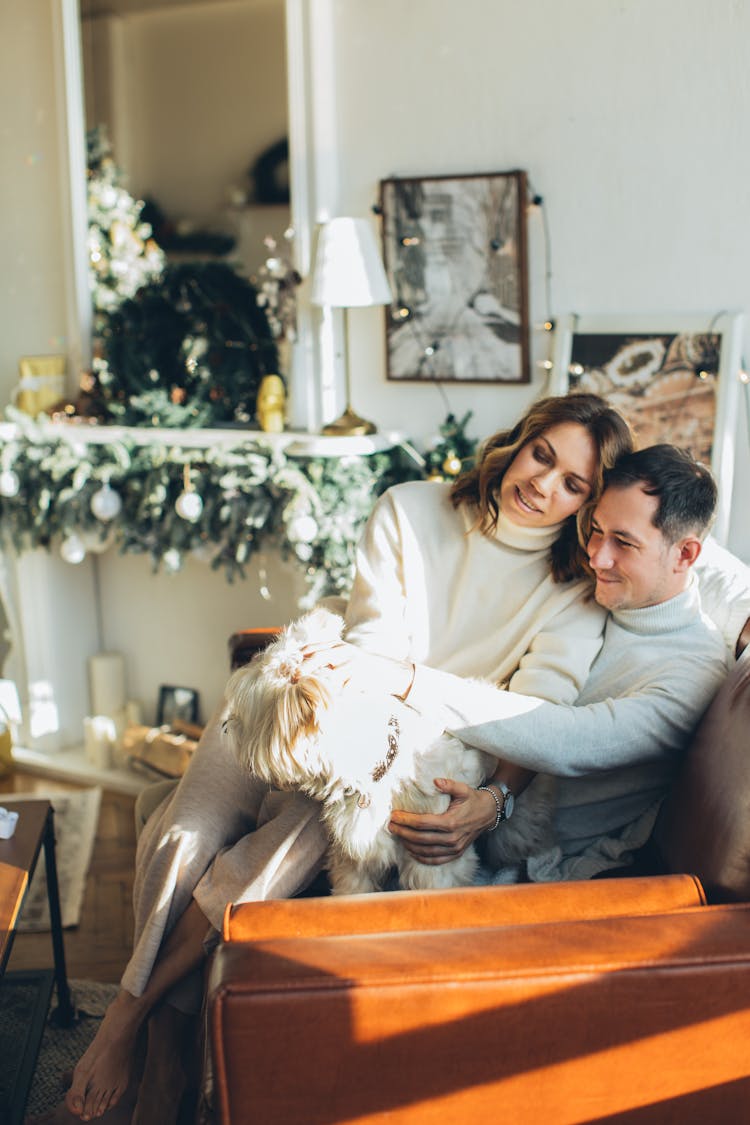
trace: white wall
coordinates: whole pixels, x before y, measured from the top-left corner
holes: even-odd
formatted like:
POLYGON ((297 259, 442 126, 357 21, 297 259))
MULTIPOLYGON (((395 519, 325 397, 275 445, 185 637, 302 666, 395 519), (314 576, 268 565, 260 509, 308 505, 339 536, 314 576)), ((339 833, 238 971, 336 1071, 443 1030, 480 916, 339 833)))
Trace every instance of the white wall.
MULTIPOLYGON (((390 175, 475 172, 525 168, 545 203, 551 234, 553 313, 748 310, 750 158, 746 123, 750 114, 746 46, 750 39, 750 6, 740 0, 538 0, 378 0, 330 0, 332 55, 318 60, 324 81, 333 83, 335 153, 314 154, 339 172, 318 177, 318 211, 366 214, 377 197, 378 181, 390 175)), ((0 182, 0 228, 5 260, 0 307, 0 399, 8 401, 19 354, 56 350, 64 333, 62 246, 50 35, 50 3, 15 0, 0 9, 0 130, 6 174, 0 182)), ((231 587, 196 563, 197 575, 151 578, 147 559, 105 558, 100 565, 105 642, 126 650, 134 694, 153 700, 159 683, 179 681, 201 688, 207 708, 217 700, 225 669, 227 635, 235 628, 286 619, 295 609, 290 583, 271 604, 258 597, 254 581, 231 587)), ((355 406, 383 429, 405 429, 419 445, 435 432, 446 411, 437 388, 385 381, 382 313, 364 309, 351 316, 352 374, 355 406)), ((474 409, 472 432, 479 437, 512 420, 541 389, 538 371, 532 387, 443 386, 454 413, 474 409)), ((750 561, 748 433, 742 410, 730 546, 750 561)), ((532 323, 544 316, 541 226, 538 214, 530 216, 532 323)), ((549 339, 534 333, 534 358, 546 358, 549 339)), ((308 0, 313 16, 329 11, 329 1, 308 0)))
MULTIPOLYGON (((553 314, 659 311, 709 312, 747 308, 750 253, 750 146, 746 143, 750 85, 746 56, 750 33, 750 5, 734 0, 659 0, 461 0, 380 0, 379 4, 334 0, 336 105, 341 181, 334 205, 343 213, 366 213, 377 197, 378 180, 388 176, 493 171, 522 167, 544 199, 551 235, 553 314)), ((386 428, 405 424, 417 440, 435 431, 445 411, 435 387, 385 381, 381 313, 362 312, 353 338, 352 391, 359 411, 386 428)), ((455 414, 473 407, 475 434, 486 433, 512 419, 539 390, 539 370, 533 388, 444 386, 455 414)), ((750 528, 744 518, 750 490, 746 419, 739 417, 739 460, 730 545, 750 559, 750 528)), ((543 321, 543 261, 539 214, 530 215, 531 321, 543 321)), ((538 331, 532 335, 536 359, 546 358, 547 340, 538 331)))
POLYGON ((141 556, 121 557, 111 553, 97 560, 103 624, 103 649, 125 652, 128 696, 141 704, 146 722, 155 721, 159 684, 173 684, 198 690, 202 718, 206 721, 221 698, 229 668, 228 640, 232 633, 240 629, 280 624, 289 619, 304 588, 302 570, 272 554, 251 560, 246 569, 247 578, 229 584, 222 573, 195 559, 189 558, 183 571, 175 575, 150 573, 150 563, 141 556), (269 597, 261 595, 261 586, 267 587, 269 597))

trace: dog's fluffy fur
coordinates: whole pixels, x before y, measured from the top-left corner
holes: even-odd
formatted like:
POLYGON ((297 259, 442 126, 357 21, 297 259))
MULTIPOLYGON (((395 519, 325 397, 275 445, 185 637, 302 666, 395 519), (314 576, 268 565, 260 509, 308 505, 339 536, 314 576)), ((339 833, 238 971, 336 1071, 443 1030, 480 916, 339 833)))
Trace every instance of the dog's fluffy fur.
MULTIPOLYGON (((307 645, 341 639, 343 619, 324 610, 314 610, 289 626, 248 665, 237 670, 229 680, 224 728, 244 766, 260 779, 277 788, 301 790, 320 802, 331 840, 327 865, 334 894, 380 890, 395 865, 401 888, 422 889, 472 884, 479 862, 474 847, 447 864, 431 866, 416 862, 387 828, 392 809, 440 814, 448 807, 449 797, 437 791, 433 783, 436 776, 461 780, 474 788, 493 772, 497 760, 436 729, 436 722, 390 694, 380 698, 347 688, 334 694, 325 673, 306 674, 302 654, 307 645)), ((550 779, 538 777, 518 800, 514 816, 487 837, 487 859, 493 867, 516 864, 548 842, 551 806, 550 779)))

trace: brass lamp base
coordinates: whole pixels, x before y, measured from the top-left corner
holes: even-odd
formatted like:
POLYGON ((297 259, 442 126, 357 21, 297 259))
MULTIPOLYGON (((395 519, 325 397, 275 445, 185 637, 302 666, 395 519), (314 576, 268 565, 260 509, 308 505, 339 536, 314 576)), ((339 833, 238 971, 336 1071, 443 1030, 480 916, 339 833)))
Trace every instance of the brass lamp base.
POLYGON ((330 436, 358 436, 376 433, 377 429, 375 424, 362 418, 353 411, 349 405, 343 414, 337 419, 323 427, 322 434, 330 436))

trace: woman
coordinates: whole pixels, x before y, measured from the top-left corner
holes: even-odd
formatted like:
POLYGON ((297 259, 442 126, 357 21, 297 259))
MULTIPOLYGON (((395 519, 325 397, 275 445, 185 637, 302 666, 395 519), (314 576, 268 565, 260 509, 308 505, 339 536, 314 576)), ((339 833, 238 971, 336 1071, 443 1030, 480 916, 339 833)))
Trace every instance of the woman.
MULTIPOLYGON (((394 486, 377 501, 358 552, 358 568, 346 616, 349 641, 367 651, 399 658, 399 665, 373 661, 373 675, 395 681, 372 680, 371 688, 408 694, 414 666, 426 665, 464 676, 480 677, 555 701, 571 702, 577 697, 600 645, 604 614, 592 600, 578 545, 576 515, 583 502, 599 498, 604 471, 633 446, 631 433, 623 417, 596 395, 577 394, 538 400, 512 430, 495 435, 484 446, 475 469, 453 483, 417 482, 394 486)), ((269 794, 244 774, 221 740, 219 712, 208 726, 184 779, 150 819, 140 838, 136 863, 136 944, 119 992, 91 1046, 77 1066, 66 1101, 70 1114, 89 1121, 117 1103, 127 1086, 137 1031, 158 1000, 202 962, 206 928, 219 929, 226 902, 290 896, 301 890, 320 869, 326 843, 313 803, 298 795, 269 794)), ((148 1110, 156 1120, 157 1105, 152 1096, 148 1110)), ((172 991, 169 1001, 179 1008, 181 999, 172 991)))

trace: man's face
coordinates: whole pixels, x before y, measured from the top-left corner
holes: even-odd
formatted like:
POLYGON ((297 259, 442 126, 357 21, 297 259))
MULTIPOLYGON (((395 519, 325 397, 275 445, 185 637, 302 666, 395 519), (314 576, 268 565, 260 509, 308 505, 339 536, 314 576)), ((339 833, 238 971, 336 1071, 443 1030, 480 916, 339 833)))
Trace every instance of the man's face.
POLYGON ((588 556, 596 577, 595 599, 600 605, 609 610, 635 609, 658 604, 680 593, 685 587, 687 566, 683 565, 680 543, 670 545, 652 521, 658 507, 658 498, 646 494, 639 484, 626 487, 606 489, 594 511, 591 534, 587 546, 588 556))

